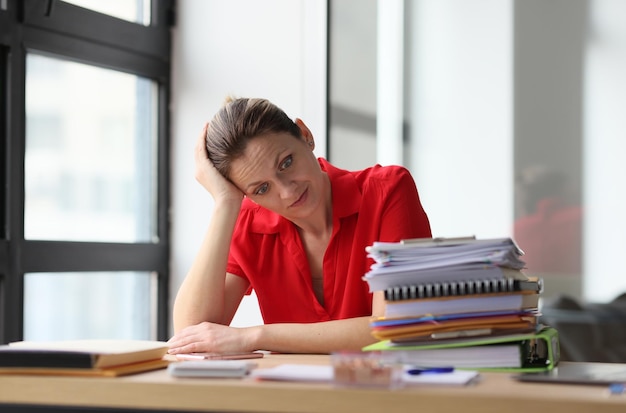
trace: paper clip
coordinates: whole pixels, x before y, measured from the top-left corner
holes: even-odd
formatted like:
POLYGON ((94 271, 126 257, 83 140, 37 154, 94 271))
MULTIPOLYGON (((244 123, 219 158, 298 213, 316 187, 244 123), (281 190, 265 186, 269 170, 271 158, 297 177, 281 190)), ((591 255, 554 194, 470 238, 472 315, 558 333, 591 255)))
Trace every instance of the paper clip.
POLYGON ((401 240, 401 244, 424 244, 429 243, 444 244, 448 244, 465 243, 475 241, 476 237, 473 235, 469 236, 455 237, 443 237, 423 238, 419 238, 405 239, 401 240))

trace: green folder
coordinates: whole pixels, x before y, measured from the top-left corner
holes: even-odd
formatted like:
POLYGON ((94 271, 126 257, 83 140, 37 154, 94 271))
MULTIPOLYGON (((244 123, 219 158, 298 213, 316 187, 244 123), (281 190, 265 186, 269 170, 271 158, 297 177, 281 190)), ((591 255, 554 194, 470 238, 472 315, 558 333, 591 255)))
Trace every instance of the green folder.
MULTIPOLYGON (((529 372, 551 370, 558 364, 560 356, 558 331, 551 327, 543 327, 539 330, 534 332, 458 340, 448 340, 436 343, 420 344, 396 344, 387 339, 364 347, 362 351, 403 351, 399 357, 402 362, 418 364, 411 360, 421 357, 419 352, 425 352, 441 358, 443 365, 451 365, 456 368, 486 371, 529 372), (517 359, 509 366, 488 367, 488 361, 493 360, 500 350, 512 349, 517 350, 517 359), (474 360, 479 360, 477 365, 466 367, 463 362, 455 363, 453 356, 474 360), (480 360, 485 360, 485 366, 480 366, 480 360)), ((436 362, 437 358, 430 358, 429 363, 436 362)))

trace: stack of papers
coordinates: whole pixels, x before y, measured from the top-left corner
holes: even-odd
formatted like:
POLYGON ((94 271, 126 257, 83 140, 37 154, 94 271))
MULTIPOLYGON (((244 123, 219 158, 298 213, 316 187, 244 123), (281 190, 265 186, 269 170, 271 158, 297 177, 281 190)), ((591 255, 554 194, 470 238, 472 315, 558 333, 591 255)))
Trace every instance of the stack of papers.
POLYGON ((408 241, 393 243, 376 242, 366 248, 369 257, 375 260, 370 270, 363 278, 368 282, 371 292, 418 282, 423 283, 449 281, 495 279, 507 277, 525 279, 517 273, 526 265, 519 257, 524 253, 510 238, 503 238, 480 240, 470 238, 454 241, 439 238, 408 241))
POLYGON ((392 243, 376 243, 366 248, 368 255, 376 261, 363 277, 372 291, 384 291, 386 304, 384 316, 371 320, 372 335, 385 344, 369 346, 365 350, 399 350, 410 347, 412 351, 421 350, 410 357, 411 362, 431 364, 450 360, 454 367, 485 368, 520 368, 529 362, 527 358, 532 357, 532 363, 543 363, 547 356, 538 357, 530 356, 526 347, 520 343, 541 331, 537 323, 539 299, 543 286, 541 279, 526 276, 524 272, 523 252, 511 238, 479 239, 469 237, 449 239, 423 239, 392 243), (462 340, 461 348, 433 352, 434 348, 452 340, 462 340), (520 334, 531 334, 531 336, 511 342, 508 338, 520 334), (496 337, 500 342, 480 343, 481 339, 496 337))

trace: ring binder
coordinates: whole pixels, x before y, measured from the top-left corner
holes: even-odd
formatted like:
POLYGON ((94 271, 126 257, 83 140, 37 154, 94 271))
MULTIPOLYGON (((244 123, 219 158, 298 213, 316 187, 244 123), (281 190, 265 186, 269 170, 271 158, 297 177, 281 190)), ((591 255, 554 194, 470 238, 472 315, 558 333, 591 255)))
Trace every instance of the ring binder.
POLYGON ((541 293, 543 290, 543 280, 536 278, 530 278, 526 280, 507 278, 502 278, 498 279, 469 280, 461 281, 448 281, 424 283, 390 287, 384 290, 385 300, 391 301, 443 297, 462 296, 484 294, 506 293, 511 292, 524 292, 541 293))
POLYGON ((417 345, 395 344, 389 340, 380 341, 363 348, 363 351, 398 351, 403 362, 424 365, 441 365, 442 360, 456 368, 469 368, 486 371, 530 372, 551 370, 558 364, 560 357, 558 332, 555 328, 544 326, 538 331, 527 333, 464 339, 427 344, 417 345), (485 367, 500 350, 512 346, 518 346, 520 358, 506 360, 508 365, 485 367), (423 360, 427 354, 429 359, 423 360))

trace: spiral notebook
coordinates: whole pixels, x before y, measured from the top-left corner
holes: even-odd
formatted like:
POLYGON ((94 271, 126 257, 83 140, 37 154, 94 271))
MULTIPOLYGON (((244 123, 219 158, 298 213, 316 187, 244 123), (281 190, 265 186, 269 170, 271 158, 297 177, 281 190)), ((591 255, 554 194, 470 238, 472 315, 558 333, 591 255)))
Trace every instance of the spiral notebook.
POLYGON ((519 279, 507 278, 497 278, 493 279, 433 282, 391 287, 385 289, 385 300, 390 301, 446 297, 469 296, 483 294, 518 292, 541 293, 543 290, 543 281, 538 278, 519 279))
POLYGON ((540 294, 514 293, 498 293, 498 294, 452 297, 433 299, 425 299, 388 301, 385 307, 384 316, 388 318, 411 317, 430 314, 431 315, 447 315, 467 313, 496 312, 522 312, 533 311, 538 308, 540 294))

